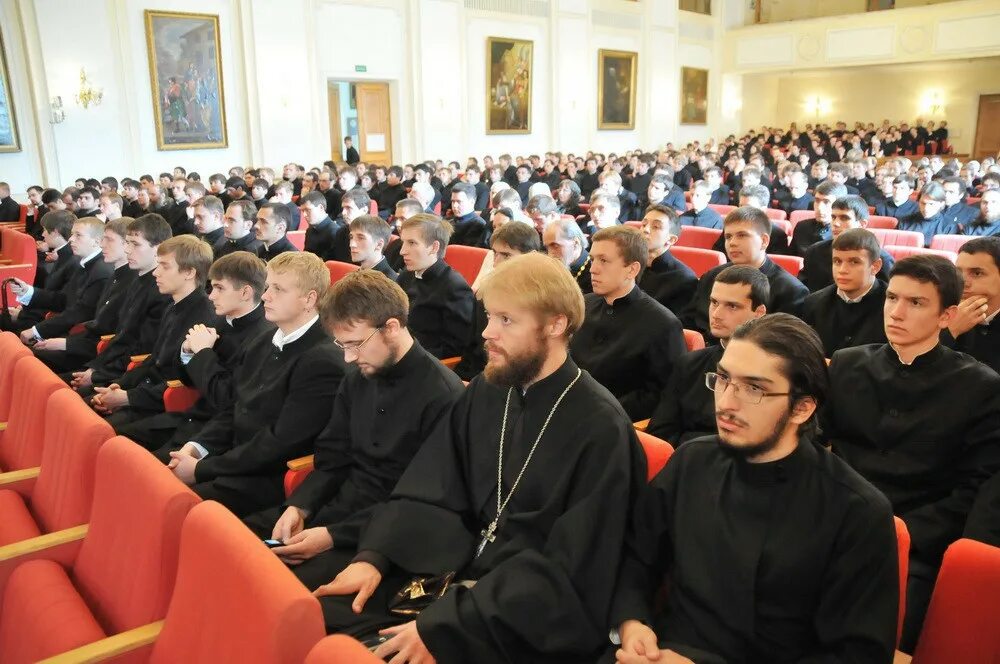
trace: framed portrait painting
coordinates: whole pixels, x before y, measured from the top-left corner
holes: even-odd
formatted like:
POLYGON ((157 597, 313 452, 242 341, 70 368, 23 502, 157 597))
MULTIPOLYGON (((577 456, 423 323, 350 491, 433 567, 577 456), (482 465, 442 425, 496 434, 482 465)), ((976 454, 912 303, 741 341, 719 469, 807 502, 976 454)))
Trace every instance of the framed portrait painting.
POLYGON ((223 148, 228 146, 221 62, 219 16, 213 15, 145 10, 145 22, 158 150, 223 148))
POLYGON ((16 119, 12 98, 11 84, 2 34, 0 34, 0 153, 11 152, 17 152, 21 150, 18 134, 16 119))
POLYGON ((681 124, 703 125, 707 124, 708 70, 686 67, 681 67, 681 97, 680 120, 681 124))
POLYGON ((486 134, 528 134, 531 130, 531 113, 533 74, 533 41, 488 37, 487 42, 486 80, 487 100, 486 134))
POLYGON ((598 130, 632 130, 635 126, 637 53, 633 52, 600 49, 598 53, 598 130))

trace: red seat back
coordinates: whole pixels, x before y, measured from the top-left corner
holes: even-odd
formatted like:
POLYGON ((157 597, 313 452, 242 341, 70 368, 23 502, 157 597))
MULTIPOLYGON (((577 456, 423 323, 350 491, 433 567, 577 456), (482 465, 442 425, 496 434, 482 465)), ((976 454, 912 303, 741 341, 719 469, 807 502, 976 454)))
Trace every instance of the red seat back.
POLYGON ((46 417, 46 407, 49 396, 58 390, 67 390, 68 386, 40 361, 33 357, 21 357, 15 366, 12 377, 15 391, 11 402, 8 426, 0 438, 0 468, 6 471, 37 467, 41 464, 46 417))
POLYGON ((1000 548, 967 539, 959 539, 951 545, 945 553, 913 659, 913 664, 947 664, 961 662, 996 662, 1000 653, 1000 630, 997 625, 997 618, 1000 614, 1000 548))
POLYGON ((126 438, 117 436, 105 443, 98 454, 95 488, 89 530, 72 569, 75 583, 96 618, 107 632, 116 633, 138 627, 165 617, 175 580, 182 522, 199 498, 175 478, 170 470, 148 452, 126 438))
POLYGON ((703 335, 696 330, 684 329, 683 334, 687 349, 689 352, 702 349, 706 347, 705 341, 703 335))
POLYGON ((46 422, 40 474, 31 496, 31 510, 43 532, 52 532, 85 523, 89 520, 93 497, 97 459, 100 448, 114 435, 114 430, 106 421, 91 410, 76 393, 67 389, 57 391, 50 396, 46 408, 46 422))
POLYGON ((369 214, 372 216, 378 216, 378 209, 377 202, 373 200, 370 200, 369 209, 369 214))
POLYGON ((182 385, 180 386, 168 386, 163 394, 163 398, 164 408, 166 412, 184 412, 191 408, 197 402, 200 397, 200 392, 195 388, 182 385))
POLYGON ((643 431, 636 430, 637 435, 645 453, 647 461, 647 481, 651 481, 660 471, 666 464, 673 452, 673 447, 665 441, 643 431))
POLYGON ((792 276, 797 277, 804 264, 804 259, 798 256, 778 255, 774 255, 768 254, 768 256, 773 262, 781 267, 791 274, 792 276))
POLYGON ((458 245, 449 245, 446 249, 444 261, 463 276, 469 285, 473 284, 481 269, 489 250, 483 248, 458 245))
POLYGON ((711 249, 722 234, 722 229, 714 229, 691 226, 682 226, 675 246, 700 248, 705 249, 711 249))
POLYGON ((671 249, 673 256, 689 267, 695 274, 699 278, 708 271, 727 262, 724 254, 714 250, 674 245, 671 249))
POLYGON ((305 242, 305 230, 298 230, 296 231, 287 231, 286 236, 290 243, 298 249, 298 250, 303 251, 305 242))
MULTIPOLYGON (((784 219, 770 219, 772 225, 779 228, 784 231, 786 235, 790 236, 792 231, 792 227, 790 222, 784 219)), ((785 211, 780 211, 783 213, 785 211)))
POLYGON ((625 226, 633 228, 639 230, 643 229, 643 221, 630 220, 630 221, 623 222, 625 226))
POLYGON ((867 228, 870 230, 875 229, 883 229, 892 230, 896 229, 898 225, 898 221, 895 217, 885 216, 869 215, 867 228))
POLYGON ((381 664, 385 661, 377 657, 358 641, 343 634, 327 636, 314 646, 305 660, 305 664, 381 664))
POLYGON ((921 247, 905 246, 887 245, 882 248, 891 255, 897 261, 909 256, 918 255, 937 255, 948 259, 953 263, 957 261, 957 253, 950 251, 938 250, 921 247))
POLYGON ((360 268, 356 265, 339 261, 334 261, 325 261, 330 275, 330 281, 331 285, 337 282, 344 276, 359 269, 360 268))
MULTIPOLYGON (((163 629, 152 650, 150 664, 173 664, 177 662, 266 662, 276 664, 299 664, 324 635, 324 625, 319 602, 288 569, 259 539, 222 505, 208 501, 193 508, 184 524, 176 584, 163 629)), ((365 660, 350 658, 333 661, 360 662, 365 660)))
POLYGON ((31 355, 31 351, 22 343, 16 335, 10 332, 0 332, 0 422, 7 423, 14 391, 13 371, 18 360, 31 355))
POLYGON ((730 212, 736 209, 737 206, 728 205, 722 204, 710 204, 707 206, 716 212, 721 216, 724 217, 730 212))
POLYGON ((894 517, 897 545, 899 581, 899 602, 897 632, 897 646, 901 637, 906 605, 906 591, 908 576, 908 567, 910 543, 910 537, 905 523, 899 517, 894 517))
POLYGON ((905 246, 922 248, 924 244, 924 238, 923 234, 915 231, 909 231, 890 229, 873 228, 869 227, 869 229, 876 237, 883 248, 889 245, 900 247, 905 246))
POLYGON ((933 236, 930 249, 949 251, 958 253, 962 246, 967 242, 975 238, 971 236, 963 235, 941 234, 933 236))
MULTIPOLYGON (((787 214, 785 210, 774 208, 767 208, 764 210, 770 220, 775 221, 787 221, 787 214)), ((790 229, 790 223, 788 227, 790 229)))

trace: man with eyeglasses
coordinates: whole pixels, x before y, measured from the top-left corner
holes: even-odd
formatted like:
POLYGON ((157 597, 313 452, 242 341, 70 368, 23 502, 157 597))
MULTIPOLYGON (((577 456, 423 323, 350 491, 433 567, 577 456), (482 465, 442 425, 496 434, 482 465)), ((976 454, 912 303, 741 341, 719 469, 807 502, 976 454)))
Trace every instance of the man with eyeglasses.
MULTIPOLYGON (((205 500, 217 500, 240 517, 282 504, 284 498, 283 481, 287 461, 311 453, 313 443, 329 421, 329 413, 345 370, 343 354, 335 347, 319 323, 318 302, 329 286, 329 273, 321 258, 307 252, 285 252, 272 259, 267 266, 266 288, 262 298, 265 318, 279 328, 272 334, 269 330, 248 341, 235 361, 232 380, 233 404, 222 409, 179 450, 169 452, 169 466, 176 476, 205 500)), ((203 359, 201 351, 190 360, 187 370, 197 372, 203 359)))
POLYGON ((273 550, 311 590, 333 578, 354 555, 360 535, 374 509, 386 499, 413 456, 464 389, 461 380, 422 347, 407 330, 409 304, 405 293, 394 281, 374 270, 363 270, 345 276, 330 288, 320 305, 321 322, 344 353, 344 361, 359 368, 343 378, 328 426, 315 441, 315 468, 282 505, 247 517, 246 524, 263 538, 278 540, 283 544, 273 550))
POLYGON ((705 384, 713 393, 718 434, 696 439, 676 450, 667 465, 646 488, 637 504, 611 611, 612 641, 621 644, 614 656, 618 663, 756 661, 891 661, 895 643, 899 591, 894 525, 889 501, 843 461, 815 443, 817 412, 828 394, 827 370, 819 337, 793 315, 775 314, 746 322, 735 330, 715 370, 704 375, 705 384), (667 578, 670 584, 663 610, 655 600, 667 578))

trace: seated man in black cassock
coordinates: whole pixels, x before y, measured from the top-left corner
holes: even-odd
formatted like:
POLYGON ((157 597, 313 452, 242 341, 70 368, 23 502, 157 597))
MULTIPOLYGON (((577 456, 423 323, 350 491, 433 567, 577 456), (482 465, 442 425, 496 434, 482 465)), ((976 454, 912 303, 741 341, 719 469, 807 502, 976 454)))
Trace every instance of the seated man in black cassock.
POLYGON ((770 302, 769 311, 798 315, 803 300, 808 294, 808 288, 769 258, 766 252, 769 245, 771 222, 762 210, 746 206, 732 211, 726 216, 724 232, 727 253, 730 263, 712 269, 702 275, 695 293, 682 317, 685 327, 698 330, 705 335, 709 333, 708 308, 715 276, 730 264, 752 266, 767 275, 770 286, 770 302))
POLYGON ((965 235, 976 236, 1000 236, 1000 190, 986 190, 982 194, 979 206, 979 215, 964 226, 962 231, 965 235))
POLYGON ((924 246, 929 247, 935 235, 940 234, 959 234, 958 226, 947 221, 942 212, 945 205, 945 195, 943 187, 938 182, 930 182, 921 189, 918 201, 918 211, 900 220, 896 229, 922 233, 924 246))
MULTIPOLYGON (((329 413, 345 369, 343 357, 319 324, 318 301, 329 286, 329 272, 321 259, 307 252, 286 252, 268 263, 266 288, 262 300, 266 318, 278 328, 273 334, 265 332, 244 344, 233 371, 233 404, 219 411, 179 451, 158 450, 157 457, 170 456, 169 466, 177 477, 204 499, 218 500, 240 517, 280 505, 284 499, 283 480, 288 460, 312 453, 312 445, 329 420, 329 413)), ((213 353, 203 350, 195 354, 184 368, 196 384, 207 382, 207 374, 218 366, 213 353)))
MULTIPOLYGON (((491 238, 493 257, 492 268, 515 256, 540 251, 541 247, 539 238, 535 228, 525 223, 516 221, 508 221, 496 230, 491 238)), ((461 361, 452 369, 462 380, 471 380, 485 369, 487 356, 482 334, 488 323, 485 307, 480 297, 476 299, 473 320, 473 324, 470 329, 470 337, 461 356, 461 361)))
POLYGON ((70 278, 60 290, 36 288, 18 278, 11 284, 18 301, 23 305, 18 322, 26 326, 20 334, 21 341, 30 346, 47 339, 64 337, 75 325, 91 320, 95 313, 99 298, 112 274, 114 268, 102 259, 101 252, 104 225, 100 220, 91 217, 76 220, 73 224, 70 244, 76 263, 70 266, 70 278), (46 312, 52 312, 54 316, 46 317, 46 312))
POLYGON ((657 398, 670 377, 674 364, 686 351, 681 323, 672 312, 635 285, 648 255, 645 238, 638 230, 623 226, 599 230, 594 236, 591 249, 593 292, 585 296, 585 319, 580 329, 572 338, 570 350, 574 360, 617 398, 633 422, 649 418, 655 406, 657 398))
POLYGON ((692 226, 719 229, 723 228, 723 217, 713 209, 708 207, 710 203, 711 193, 710 186, 705 182, 699 179, 691 190, 691 208, 683 212, 680 216, 681 226, 692 226))
POLYGON ((899 588, 896 540, 891 506, 884 496, 843 461, 816 444, 817 412, 828 393, 827 369, 816 333, 793 316, 777 314, 746 322, 734 332, 716 368, 702 378, 713 393, 718 435, 697 439, 679 448, 642 494, 634 514, 610 618, 617 631, 611 638, 622 645, 613 659, 622 664, 650 664, 654 662, 892 662, 897 628, 899 588), (654 601, 665 581, 668 587, 663 609, 654 601))
POLYGON ((947 258, 920 254, 897 261, 887 288, 884 320, 888 342, 838 350, 831 361, 831 397, 823 412, 823 431, 834 451, 882 491, 892 503, 894 511, 906 524, 911 540, 906 615, 900 649, 912 653, 940 562, 946 547, 960 537, 979 485, 1000 469, 1000 376, 989 367, 940 343, 939 335, 953 320, 962 292, 961 275, 947 258))
POLYGON ((157 249, 157 266, 153 273, 159 293, 170 297, 172 301, 163 314, 157 337, 147 358, 111 381, 106 387, 96 386, 90 403, 97 412, 107 417, 112 426, 117 427, 164 411, 163 396, 168 381, 181 379, 180 349, 189 329, 198 324, 216 325, 218 319, 205 291, 205 284, 212 261, 211 250, 205 243, 191 235, 183 235, 165 240, 157 249))
POLYGON ((203 366, 215 364, 209 369, 190 376, 182 367, 179 373, 179 379, 200 392, 200 398, 192 407, 182 412, 163 412, 131 422, 116 424, 116 432, 129 438, 150 450, 158 450, 165 446, 175 450, 185 443, 217 412, 231 405, 233 398, 232 373, 243 346, 262 333, 273 333, 274 327, 264 316, 261 298, 265 286, 266 268, 263 260, 247 252, 234 252, 214 262, 208 272, 212 289, 209 295, 218 321, 213 327, 199 322, 187 330, 179 355, 181 365, 187 365, 195 354, 206 351, 201 360, 203 366))
MULTIPOLYGON (((325 197, 320 192, 311 192, 299 200, 308 226, 305 233, 304 250, 318 256, 323 260, 337 260, 343 262, 350 262, 349 239, 349 232, 339 210, 336 218, 328 214, 325 197)), ((345 197, 354 195, 353 190, 341 196, 341 206, 345 197)))
POLYGON ((32 345, 32 352, 51 369, 58 374, 81 367, 96 356, 96 348, 101 336, 115 333, 124 300, 124 295, 137 275, 129 266, 125 250, 125 237, 128 226, 134 220, 126 217, 104 223, 101 243, 102 253, 101 259, 113 270, 97 300, 93 318, 85 322, 82 330, 59 337, 44 339, 32 345))
MULTIPOLYGON (((842 233, 849 229, 868 228, 868 205, 860 197, 848 195, 833 202, 830 213, 831 222, 830 227, 831 239, 818 242, 809 247, 804 256, 803 266, 799 274, 799 278, 813 293, 834 284, 833 265, 833 242, 842 233)), ((881 268, 876 276, 883 282, 887 282, 895 259, 880 247, 881 268)))
MULTIPOLYGON (((73 225, 78 217, 71 211, 64 209, 47 212, 42 218, 42 239, 36 242, 38 257, 34 286, 43 287, 51 291, 58 291, 64 288, 73 272, 73 265, 79 265, 78 259, 74 257, 69 241, 73 225)), ((19 316, 23 313, 12 307, 11 314, 14 322, 9 331, 19 332, 42 319, 46 312, 24 312, 24 319, 19 316)))
MULTIPOLYGON (((745 186, 739 190, 738 206, 748 206, 757 208, 766 212, 769 205, 769 193, 766 186, 758 184, 745 186)), ((772 220, 771 224, 770 237, 768 244, 768 253, 772 255, 776 254, 783 255, 789 254, 789 237, 784 229, 772 220)), ((725 237, 722 233, 712 246, 713 250, 725 253, 725 237)))
POLYGON ((225 209, 221 200, 214 196, 209 195, 202 198, 193 204, 194 216, 194 226, 197 236, 211 247, 214 260, 219 258, 228 243, 225 233, 224 223, 225 209))
POLYGON ((386 172, 386 181, 385 186, 381 188, 377 196, 377 203, 380 217, 387 219, 396 210, 396 204, 407 198, 407 193, 406 188, 402 185, 403 173, 402 169, 398 166, 391 166, 386 172))
POLYGON ((846 187, 828 180, 818 185, 814 193, 813 208, 816 217, 798 222, 793 230, 789 248, 791 255, 805 256, 810 247, 819 242, 832 239, 832 206, 835 201, 848 195, 846 187))
POLYGON ((686 204, 684 193, 672 180, 672 169, 668 166, 660 169, 653 175, 645 192, 640 200, 640 204, 645 203, 644 209, 654 205, 670 206, 680 214, 686 210, 686 204), (658 172, 661 170, 667 171, 671 174, 658 172))
POLYGON ((409 298, 410 309, 408 326, 411 332, 426 350, 439 359, 448 358, 460 355, 470 334, 475 298, 469 285, 461 275, 443 260, 451 232, 451 225, 436 216, 423 213, 412 216, 401 224, 400 231, 402 246, 400 252, 406 268, 399 276, 398 282, 409 298))
POLYGON ((399 652, 398 661, 474 662, 478 664, 554 661, 593 662, 606 638, 605 626, 629 510, 646 472, 634 429, 616 399, 568 357, 569 339, 584 320, 583 296, 562 264, 536 253, 510 259, 486 277, 480 290, 491 321, 484 332, 489 358, 487 368, 464 391, 448 417, 420 449, 388 500, 372 517, 351 563, 330 583, 318 589, 328 631, 367 637, 379 629, 387 639, 374 652, 380 658, 399 652), (415 616, 393 614, 389 601, 415 577, 455 573, 450 589, 415 616))
POLYGON ((588 241, 579 224, 575 221, 560 218, 547 224, 544 229, 542 237, 543 245, 547 254, 563 263, 573 276, 583 294, 593 292, 590 270, 593 260, 587 251, 588 241))
MULTIPOLYGON (((158 290, 154 273, 159 245, 171 237, 170 225, 159 214, 147 214, 129 223, 126 232, 125 250, 128 265, 136 274, 123 296, 120 310, 115 321, 114 336, 102 352, 76 370, 60 375, 81 395, 88 397, 92 394, 94 385, 106 385, 125 372, 132 356, 151 352, 159 334, 161 320, 171 298, 158 290)), ((94 341, 95 351, 100 338, 94 341)))
POLYGON ((250 516, 245 522, 262 537, 283 542, 272 551, 288 563, 310 590, 332 579, 356 551, 359 538, 373 512, 386 500, 409 463, 463 391, 462 380, 414 341, 406 326, 409 306, 405 292, 394 282, 373 271, 363 270, 345 276, 331 287, 320 304, 321 321, 344 352, 344 361, 359 368, 344 376, 327 426, 315 441, 314 469, 282 505, 250 516))
POLYGON ((257 211, 256 207, 251 201, 239 200, 228 205, 223 220, 224 235, 226 240, 217 257, 221 257, 237 251, 245 251, 257 255, 262 244, 256 237, 254 230, 257 211))
POLYGON ((284 253, 300 251, 288 240, 286 235, 288 225, 290 221, 290 213, 285 206, 275 203, 267 203, 256 210, 256 220, 254 225, 255 239, 260 242, 257 252, 258 256, 267 262, 284 253))
POLYGON ((792 212, 799 211, 812 210, 814 203, 814 196, 808 190, 809 183, 807 175, 802 170, 796 170, 788 175, 789 190, 788 194, 784 195, 780 198, 778 207, 786 212, 790 218, 792 212))
POLYGON ((677 241, 681 228, 678 215, 674 208, 663 205, 653 205, 646 210, 643 220, 643 230, 647 246, 646 268, 642 273, 639 283, 641 289, 674 314, 679 315, 690 301, 697 287, 697 277, 690 268, 671 254, 670 249, 677 241))
POLYGON ((770 292, 768 279, 758 270, 749 266, 731 265, 718 274, 712 288, 708 314, 711 336, 719 342, 686 354, 679 358, 647 426, 646 432, 669 442, 676 447, 694 438, 717 433, 715 407, 711 392, 704 389, 703 379, 706 372, 714 370, 734 330, 746 321, 766 315, 770 292))
POLYGON ((957 267, 963 278, 963 290, 962 299, 942 341, 956 350, 970 355, 1000 373, 1000 324, 993 326, 994 319, 1000 310, 1000 237, 981 237, 970 240, 960 248, 957 261, 957 267))
POLYGON ((349 247, 351 254, 351 261, 363 269, 372 269, 385 275, 394 282, 398 279, 398 273, 391 268, 383 253, 390 239, 390 228, 386 222, 379 217, 365 214, 352 219, 349 225, 349 247))
POLYGON ((729 205, 731 196, 729 187, 722 183, 722 169, 717 166, 711 166, 703 171, 702 176, 709 187, 710 197, 710 204, 729 205))
POLYGON ((449 221, 453 226, 454 230, 452 236, 448 243, 476 247, 489 248, 489 238, 491 231, 491 226, 477 214, 475 209, 476 199, 476 188, 472 184, 458 182, 451 186, 450 203, 453 217, 449 221))
POLYGON ((877 343, 882 345, 886 341, 883 319, 883 311, 886 284, 877 278, 882 268, 879 244, 874 235, 865 229, 858 228, 845 230, 832 243, 832 266, 835 283, 811 294, 804 300, 801 318, 816 330, 821 339, 827 358, 842 348, 877 343))
POLYGON ((966 191, 964 183, 958 176, 949 176, 940 181, 945 197, 945 207, 941 210, 946 225, 963 228, 975 220, 979 215, 979 209, 965 203, 966 191))
POLYGON ((875 205, 875 215, 893 217, 900 220, 918 212, 917 203, 910 198, 913 191, 913 180, 908 174, 902 174, 895 177, 892 182, 892 197, 875 205))

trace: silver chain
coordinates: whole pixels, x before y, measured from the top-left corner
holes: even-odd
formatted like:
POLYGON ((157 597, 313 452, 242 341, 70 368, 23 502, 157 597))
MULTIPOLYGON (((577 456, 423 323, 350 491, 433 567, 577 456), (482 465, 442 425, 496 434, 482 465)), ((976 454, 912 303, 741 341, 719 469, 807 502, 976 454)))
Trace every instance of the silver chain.
POLYGON ((565 396, 581 376, 582 372, 578 367, 576 375, 559 396, 549 413, 516 478, 505 499, 501 502, 505 432, 508 418, 510 400, 513 393, 513 388, 509 388, 506 400, 499 444, 498 461, 497 510, 494 520, 481 533, 483 539, 478 547, 476 557, 481 555, 487 544, 495 540, 495 534, 502 513, 511 499, 523 476, 556 410, 565 396))

